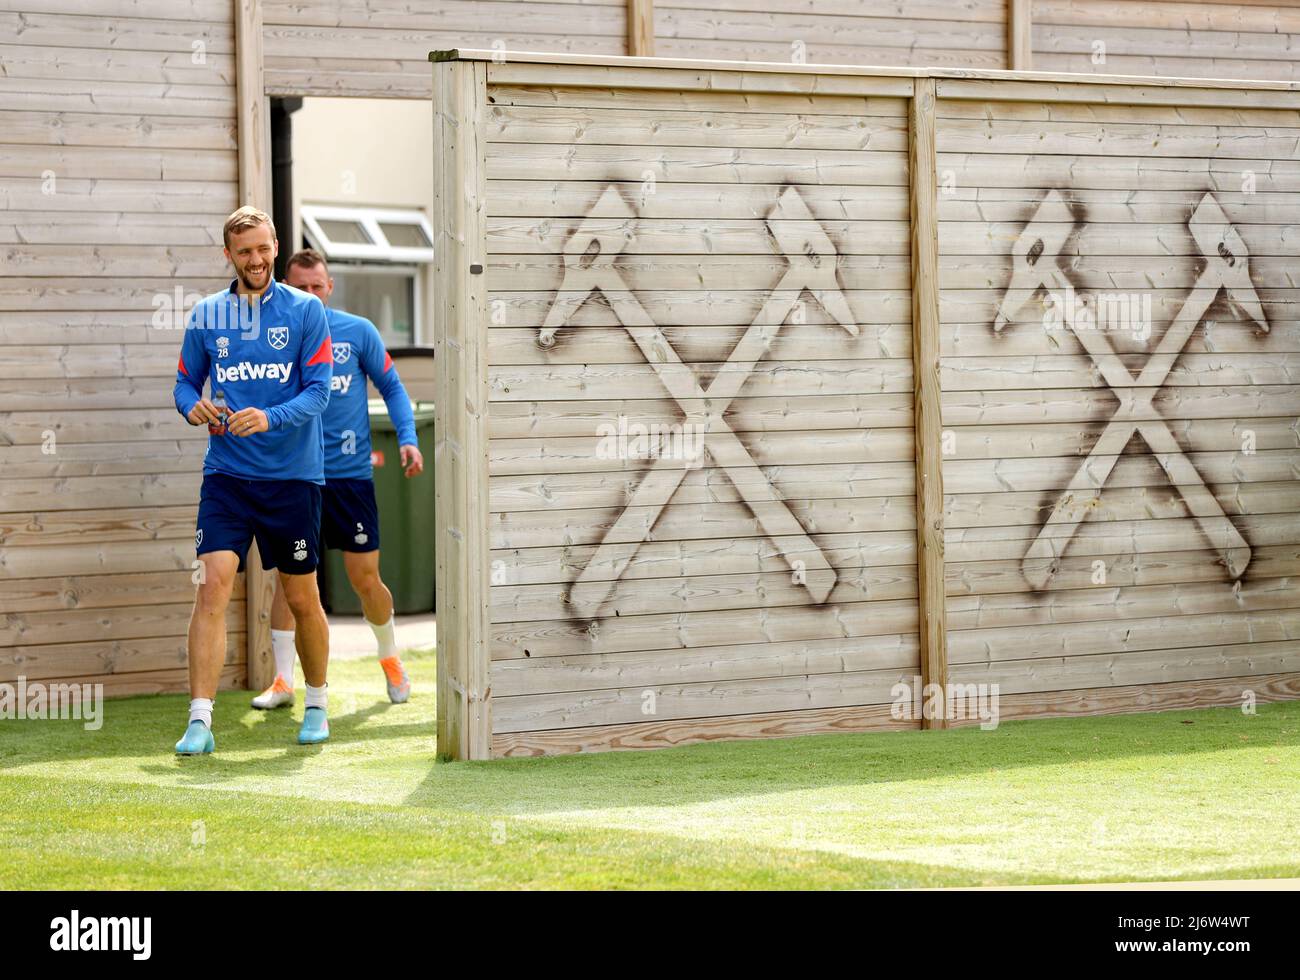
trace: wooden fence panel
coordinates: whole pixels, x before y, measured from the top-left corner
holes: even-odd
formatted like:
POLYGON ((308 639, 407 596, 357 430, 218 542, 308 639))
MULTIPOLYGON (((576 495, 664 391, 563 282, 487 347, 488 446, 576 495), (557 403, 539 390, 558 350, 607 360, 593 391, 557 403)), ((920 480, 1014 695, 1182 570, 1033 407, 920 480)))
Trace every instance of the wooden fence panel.
POLYGON ((912 77, 811 69, 710 70, 539 57, 505 65, 487 62, 482 239, 487 321, 464 342, 487 353, 486 498, 470 516, 486 540, 491 581, 484 650, 494 757, 964 722, 962 698, 1004 696, 1010 718, 1190 706, 1293 696, 1300 666, 1300 330, 1293 282, 1300 176, 1288 170, 1300 129, 1300 96, 1261 84, 1257 109, 1227 85, 980 79, 937 71, 912 77), (898 701, 926 680, 949 685, 951 716, 913 717, 898 701))
POLYGON ((1283 0, 1272 2, 1212 0, 1156 0, 1134 4, 1120 0, 1031 0, 1033 68, 1037 70, 1179 77, 1228 78, 1293 81, 1300 80, 1294 53, 1300 42, 1300 8, 1283 0))
MULTIPOLYGON (((1285 231, 1296 197, 1293 187, 1258 187, 1253 175, 1291 162, 1300 124, 1293 111, 941 100, 938 113, 939 239, 944 271, 942 300, 949 651, 953 681, 997 683, 1010 696, 1088 689, 1101 705, 1129 688, 1287 672, 1300 668, 1300 594, 1293 561, 1300 534, 1300 439, 1292 275, 1300 240, 1285 231), (1175 180, 1159 166, 1131 168, 1122 183, 1101 176, 1139 156, 1149 162, 1171 159, 1186 176, 1175 180), (1039 160, 1069 161, 1068 171, 1043 169, 1039 160)), ((1078 13, 1097 4, 1048 5, 1078 13)))
POLYGON ((963 0, 959 3, 911 0, 901 3, 878 4, 839 0, 776 4, 769 0, 655 0, 655 55, 667 57, 887 66, 899 65, 999 69, 1007 67, 1007 0, 963 0))
POLYGON ((777 717, 794 726, 847 725, 844 709, 863 711, 857 725, 878 727, 893 684, 918 672, 916 600, 906 101, 879 97, 795 101, 782 96, 489 84, 487 168, 492 592, 493 752, 506 755, 549 740, 584 746, 622 738, 678 741, 722 723, 732 735, 763 730, 777 717), (715 166, 740 151, 757 183, 715 166), (827 468, 861 478, 828 483, 827 468))
MULTIPOLYGON (((90 14, 84 3, 0 4, 0 207, 0 611, 0 680, 31 677, 103 684, 111 694, 184 689, 186 632, 193 595, 194 523, 205 433, 191 428, 174 413, 171 394, 186 302, 225 285, 219 225, 238 202, 233 5, 212 0, 150 1, 122 12, 90 14)), ((231 607, 229 652, 223 686, 246 682, 244 590, 241 582, 231 607)))
POLYGON ((415 4, 405 0, 332 0, 305 4, 297 0, 262 0, 267 93, 271 94, 356 97, 430 98, 431 88, 428 55, 431 50, 461 46, 503 50, 559 51, 590 54, 625 54, 628 0, 437 0, 415 4))

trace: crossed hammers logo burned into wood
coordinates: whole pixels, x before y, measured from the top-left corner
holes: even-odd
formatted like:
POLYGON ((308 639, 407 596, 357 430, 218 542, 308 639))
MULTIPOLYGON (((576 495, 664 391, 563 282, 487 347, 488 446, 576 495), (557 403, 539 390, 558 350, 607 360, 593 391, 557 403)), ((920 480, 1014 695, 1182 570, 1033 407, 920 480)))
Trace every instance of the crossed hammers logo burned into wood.
MULTIPOLYGON (((826 601, 838 577, 821 550, 809 537, 723 416, 769 348, 805 290, 851 336, 859 331, 837 279, 837 250, 795 188, 785 187, 764 224, 775 251, 789 262, 785 271, 707 389, 702 389, 694 371, 685 363, 631 289, 615 262, 634 237, 635 211, 613 186, 607 186, 590 212, 566 242, 563 252, 564 276, 538 337, 539 346, 551 348, 557 334, 595 291, 603 295, 667 391, 685 413, 684 423, 701 427, 704 450, 727 475, 765 533, 817 604, 826 601)), ((579 616, 594 618, 684 478, 692 461, 658 457, 653 461, 619 517, 569 590, 569 604, 579 616), (641 507, 648 509, 648 518, 636 517, 641 507), (600 579, 600 569, 611 569, 613 574, 600 579)))
MULTIPOLYGON (((1270 329, 1249 272, 1249 251, 1211 193, 1204 194, 1187 225, 1206 263, 1186 299, 1139 374, 1135 378, 1117 355, 1102 330, 1077 323, 1072 303, 1062 303, 1064 320, 1121 403, 1087 457, 1083 460, 1023 558, 1022 569, 1027 581, 1038 590, 1046 587, 1083 519, 1089 504, 1097 499, 1125 446, 1136 432, 1144 439, 1206 538, 1234 579, 1240 579, 1251 559, 1251 548, 1226 514, 1152 403, 1189 339, 1222 289, 1261 333, 1270 329)), ((1054 189, 1047 194, 1013 246, 1013 277, 1002 299, 993 328, 998 334, 1040 289, 1072 292, 1069 281, 1057 262, 1076 220, 1060 193, 1054 189)))

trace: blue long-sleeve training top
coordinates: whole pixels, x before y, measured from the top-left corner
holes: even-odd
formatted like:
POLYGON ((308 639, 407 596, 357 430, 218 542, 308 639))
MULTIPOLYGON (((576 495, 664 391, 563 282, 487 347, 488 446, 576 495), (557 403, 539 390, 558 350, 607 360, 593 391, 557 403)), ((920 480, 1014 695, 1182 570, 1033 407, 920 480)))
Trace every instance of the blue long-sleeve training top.
POLYGON ((252 480, 304 480, 321 484, 325 475, 321 415, 329 401, 332 370, 331 338, 323 304, 316 296, 273 281, 255 308, 236 293, 234 281, 229 288, 200 300, 189 317, 181 349, 173 398, 179 412, 186 417, 203 395, 205 381, 209 383, 212 398, 224 397, 229 415, 250 406, 265 411, 270 431, 243 437, 228 434, 210 435, 203 473, 221 473, 252 480))
POLYGON ((334 365, 330 400, 323 417, 325 448, 325 474, 328 479, 367 479, 372 477, 371 444, 366 379, 370 379, 384 400, 397 433, 399 445, 417 444, 412 405, 378 330, 368 319, 328 307, 326 313, 332 341, 334 365))

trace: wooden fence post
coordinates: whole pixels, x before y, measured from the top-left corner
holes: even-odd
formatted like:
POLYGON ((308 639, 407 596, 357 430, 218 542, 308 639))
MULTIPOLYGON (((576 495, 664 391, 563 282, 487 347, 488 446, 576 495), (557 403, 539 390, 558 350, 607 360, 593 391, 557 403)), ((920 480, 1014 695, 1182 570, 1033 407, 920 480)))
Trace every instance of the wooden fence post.
POLYGON ((1007 67, 1012 70, 1032 71, 1032 23, 1031 0, 1008 0, 1007 9, 1007 67))
MULTIPOLYGON (((261 0, 238 0, 235 6, 239 201, 270 213, 268 134, 269 130, 264 83, 261 0)), ((250 689, 261 690, 273 683, 275 670, 270 633, 270 613, 276 580, 274 575, 263 571, 256 543, 252 543, 246 561, 246 652, 247 684, 250 689)))
POLYGON ((655 49, 655 36, 653 0, 627 0, 627 55, 653 57, 655 49))
POLYGON ((436 377, 434 463, 435 473, 436 607, 438 611, 437 676, 437 753, 442 759, 486 759, 490 756, 489 607, 490 559, 488 525, 488 422, 485 167, 486 64, 479 62, 446 61, 434 63, 433 221, 435 234, 435 355, 436 377))
MULTIPOLYGON (((942 475, 939 337, 937 188, 935 122, 936 85, 934 78, 916 78, 910 107, 909 148, 911 220, 914 404, 919 643, 922 683, 946 688, 947 668, 944 564, 944 524, 942 475)), ((921 719, 924 728, 947 728, 946 698, 926 702, 944 706, 938 717, 921 719)))

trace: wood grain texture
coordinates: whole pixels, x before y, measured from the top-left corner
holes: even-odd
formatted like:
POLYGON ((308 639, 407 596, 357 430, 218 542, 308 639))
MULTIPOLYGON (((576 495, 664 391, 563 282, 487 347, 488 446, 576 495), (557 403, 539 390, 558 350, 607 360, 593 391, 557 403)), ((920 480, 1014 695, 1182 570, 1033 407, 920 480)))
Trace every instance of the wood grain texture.
POLYGON ((1174 711, 1223 706, 1241 706, 1247 694, 1262 703, 1300 698, 1300 672, 1290 671, 1282 673, 1173 682, 1079 689, 1009 695, 999 703, 1003 720, 1039 719, 1084 715, 1106 715, 1150 711, 1174 711))
POLYGON ((235 15, 237 118, 239 142, 240 201, 270 212, 270 155, 267 139, 269 134, 266 112, 264 69, 262 0, 236 0, 235 15))
POLYGON ((1036 0, 1033 43, 1039 65, 1047 69, 1081 72, 1139 72, 1151 74, 1251 79, 1295 79, 1293 51, 1300 32, 1300 21, 1294 6, 1282 3, 1234 2, 1165 2, 1137 5, 1118 5, 1101 0, 1036 0))
POLYGON ((1033 8, 1033 0, 1006 0, 1007 32, 1007 67, 1012 70, 1028 71, 1033 69, 1032 25, 1033 8))
MULTIPOLYGON (((5 608, 0 673, 104 683, 108 695, 185 689, 185 633, 193 597, 194 511, 201 475, 201 436, 177 418, 170 396, 180 333, 153 327, 158 298, 219 289, 225 270, 219 244, 220 222, 240 200, 234 4, 212 0, 125 0, 110 18, 66 0, 34 5, 0 1, 0 54, 6 90, 0 136, 0 412, 0 607, 5 608)), ((221 684, 246 683, 246 593, 240 582, 228 612, 230 656, 221 684)))
POLYGON ((487 295, 482 273, 487 251, 486 237, 483 115, 486 109, 485 67, 480 64, 434 64, 434 228, 437 235, 435 273, 438 308, 435 319, 437 387, 435 465, 436 601, 439 612, 438 703, 437 746, 441 758, 480 759, 489 756, 491 721, 489 658, 488 458, 487 295))
MULTIPOLYGON (((1232 578, 1225 567, 1206 561, 1200 551, 1153 552, 1113 554, 1104 557, 1105 577, 1099 577, 1095 559, 1089 556, 1069 556, 1048 562, 1054 569, 1053 584, 1056 589, 1121 588, 1132 585, 1161 585, 1209 582, 1232 586, 1232 578)), ((1023 562, 1017 558, 999 561, 950 562, 947 568, 947 589, 949 597, 1035 591, 1025 578, 1023 562)), ((1288 577, 1297 575, 1296 562, 1300 549, 1297 545, 1261 545, 1253 549, 1252 572, 1262 577, 1288 577)))
MULTIPOLYGON (((334 0, 304 4, 293 0, 263 0, 267 94, 428 99, 432 91, 428 59, 429 51, 461 44, 497 50, 559 50, 591 54, 626 54, 633 22, 628 18, 628 0, 422 0, 334 0)), ((641 34, 653 43, 653 30, 641 34)))
MULTIPOLYGON (((780 571, 747 575, 712 575, 642 580, 620 578, 608 597, 605 606, 614 616, 736 608, 750 610, 805 604, 808 594, 780 571)), ((833 603, 914 598, 916 594, 916 571, 906 566, 869 568, 843 561, 835 566, 837 581, 827 600, 833 603)), ((568 594, 550 585, 529 586, 493 586, 493 622, 559 620, 569 619, 568 594)))
MULTIPOLYGON (((763 713, 716 719, 659 720, 626 724, 493 735, 493 757, 500 758, 671 747, 712 741, 822 734, 840 734, 917 729, 919 723, 893 719, 889 704, 861 707, 763 713)), ((1085 715, 1102 715, 1149 711, 1170 711, 1241 705, 1247 692, 1261 703, 1300 698, 1300 671, 1271 674, 1007 695, 999 700, 1000 720, 1039 719, 1085 715)), ((954 725, 978 724, 978 719, 959 720, 954 725)))
MULTIPOLYGON (((168 573, 84 575, 16 580, 0 580, 0 600, 7 611, 16 612, 53 610, 62 608, 92 609, 163 603, 187 603, 193 599, 193 584, 189 575, 173 571, 168 573)), ((244 582, 237 581, 232 590, 232 600, 241 600, 244 595, 244 582)))
POLYGON ((772 642, 916 633, 917 605, 913 599, 852 602, 841 605, 813 604, 776 609, 702 610, 679 614, 651 614, 629 617, 588 618, 580 620, 501 623, 491 625, 493 659, 522 659, 590 653, 623 652, 663 648, 694 649, 736 643, 762 644, 772 642))
MULTIPOLYGON (((822 642, 827 624, 842 613, 864 637, 859 645, 894 649, 911 676, 915 670, 915 575, 906 566, 867 569, 853 543, 877 529, 906 529, 897 544, 916 547, 912 497, 871 498, 889 480, 910 495, 912 467, 873 476, 867 471, 911 458, 911 351, 903 108, 901 100, 675 93, 512 85, 490 87, 489 274, 513 288, 492 293, 493 422, 525 427, 515 439, 497 430, 491 445, 494 657, 510 669, 508 688, 527 700, 531 664, 570 643, 596 657, 654 654, 669 614, 695 617, 678 623, 679 639, 715 650, 722 634, 755 644, 739 676, 777 699, 796 697, 779 659, 785 617, 822 642), (591 434, 608 419, 621 425, 638 400, 669 425, 708 417, 705 466, 689 472, 605 454, 591 434), (822 505, 815 476, 789 484, 773 478, 772 461, 794 474, 805 460, 858 467, 847 498, 822 505), (609 169, 619 146, 636 147, 616 162, 642 163, 647 143, 668 147, 654 188, 609 169), (877 156, 890 189, 884 195, 845 190, 839 174, 877 156), (869 403, 899 423, 891 432, 833 429, 837 407, 861 423, 869 403), (723 180, 715 164, 748 149, 753 168, 768 168, 767 184, 748 184, 743 173, 723 180), (590 170, 554 169, 555 155, 575 152, 591 151, 590 170), (523 153, 537 159, 526 175, 492 168, 523 153), (882 397, 862 394, 864 378, 891 378, 882 397), (578 632, 608 634, 613 648, 582 646, 578 632), (772 633, 758 638, 746 626, 756 616, 773 619, 772 633), (857 221, 881 220, 851 229, 839 219, 854 206, 857 221), (782 163, 795 159, 808 166, 801 181, 782 163), (859 287, 869 275, 881 288, 867 299, 859 287), (771 411, 761 423, 752 415, 768 398, 771 411), (872 626, 855 607, 877 606, 872 626), (570 257, 584 250, 597 258, 589 266, 570 257), (718 217, 705 228, 698 220, 704 208, 718 217), (730 412, 743 387, 745 413, 730 412), (670 554, 681 574, 667 582, 670 554)), ((502 701, 501 727, 562 706, 529 700, 502 701)), ((863 698, 866 690, 823 676, 828 697, 863 698)), ((656 654, 664 679, 685 676, 686 659, 656 654)), ((729 710, 707 687, 681 691, 687 701, 714 699, 710 714, 729 710)), ((629 700, 599 710, 626 712, 629 700)))
MULTIPOLYGON (((456 48, 430 52, 439 61, 492 62, 488 81, 516 84, 589 84, 641 88, 682 88, 683 78, 663 69, 686 69, 697 73, 687 81, 696 87, 732 91, 744 90, 786 92, 818 90, 833 94, 909 94, 910 84, 889 85, 885 80, 902 81, 918 77, 936 78, 939 97, 1025 98, 1049 101, 1092 101, 1141 105, 1152 98, 1160 104, 1294 106, 1295 100, 1288 95, 1300 89, 1296 82, 1251 79, 1246 86, 1234 79, 1114 74, 1079 75, 1067 72, 1038 71, 1013 77, 982 67, 873 67, 868 71, 847 63, 819 63, 789 57, 787 45, 783 60, 751 61, 611 56, 476 48, 456 48)), ((1001 64, 1005 47, 1005 29, 990 31, 987 47, 998 51, 991 59, 1001 64)))
POLYGON ((631 56, 644 56, 651 57, 655 55, 655 40, 656 30, 654 0, 626 0, 627 32, 626 53, 631 56))
MULTIPOLYGON (((123 0, 113 18, 71 0, 0 0, 0 590, 16 618, 8 625, 28 656, 45 649, 100 670, 80 648, 111 608, 122 620, 111 628, 174 644, 184 629, 199 440, 177 425, 168 391, 179 337, 149 326, 153 302, 179 279, 196 292, 222 287, 219 220, 242 200, 265 204, 267 93, 429 97, 428 49, 475 43, 483 244, 474 307, 501 300, 502 323, 476 313, 486 349, 451 373, 473 420, 452 432, 461 458, 475 461, 465 510, 474 509, 482 576, 456 587, 498 625, 565 622, 565 586, 581 573, 611 584, 610 601, 630 621, 625 651, 606 632, 623 616, 599 616, 543 639, 610 658, 720 647, 730 632, 779 648, 782 643, 840 642, 832 616, 787 615, 802 587, 790 578, 786 557, 820 554, 837 576, 825 595, 859 632, 865 608, 884 605, 893 634, 870 635, 902 657, 913 655, 899 606, 914 600, 927 464, 944 481, 936 506, 949 559, 938 578, 956 623, 1047 650, 1062 624, 1081 630, 1080 651, 1111 643, 1118 623, 1158 624, 1191 643, 1194 616, 1269 616, 1296 564, 1300 86, 1290 54, 1300 38, 1300 17, 1289 5, 1035 0, 123 0), (1116 365, 1138 377, 1150 350, 1120 339, 1108 372, 1076 334, 1031 329, 992 336, 1026 220, 1055 187, 1078 216, 1067 264, 1082 288, 1147 292, 1157 333, 1174 321, 1204 258, 1185 216, 1211 190, 1248 248, 1255 290, 1270 330, 1250 326, 1225 298, 1186 339, 1160 385, 1121 385, 1135 420, 1166 432, 1117 447, 1106 436, 1118 399, 1116 365), (534 340, 562 283, 558 255, 609 186, 636 218, 587 226, 626 236, 618 263, 644 311, 699 385, 688 397, 667 388, 619 318, 623 301, 598 294, 552 348, 534 340), (813 298, 770 344, 724 409, 706 403, 730 351, 752 324, 775 328, 769 290, 786 272, 766 230, 812 232, 771 212, 791 187, 832 248, 852 336, 813 298), (752 467, 710 464, 638 497, 644 463, 593 458, 593 431, 603 423, 674 424, 693 412, 732 433, 752 467), (934 202, 937 345, 915 311, 932 301, 915 288, 916 182, 930 179, 909 164, 905 124, 919 82, 936 93, 934 175, 955 185, 934 202), (1253 557, 1234 594, 1230 569, 1216 557, 1210 502, 1250 546, 1253 557), (749 506, 768 487, 801 530, 800 540, 771 541, 772 525, 749 506), (598 552, 621 513, 641 549, 621 565, 598 552), (1070 539, 1052 529, 1041 557, 1024 557, 1053 514, 1080 521, 1070 539), (713 59, 704 64, 607 57, 634 48, 713 59), (949 433, 957 442, 935 465, 908 447, 949 433), (1113 74, 998 76, 1034 57, 1049 70, 1113 74), (1122 78, 1124 72, 1215 75, 1219 80, 1122 78), (743 631, 767 615, 779 640, 743 631), (1030 579, 1051 569, 1050 589, 1034 591, 1030 579)), ((1018 684, 1106 681, 1108 651, 1072 653, 1069 675, 1013 658, 991 664, 1018 684)), ((267 584, 249 583, 245 624, 252 651, 238 677, 265 673, 267 584)), ((487 653, 455 676, 488 751, 487 653)), ((184 685, 178 664, 138 660, 135 690, 184 685)), ((1218 647, 1243 657, 1242 621, 1201 621, 1218 647)), ((1159 659, 1117 665, 1110 683, 1145 669, 1158 678, 1159 659)), ((1211 652, 1183 665, 1189 671, 1217 669, 1211 652)))
POLYGON ((651 689, 625 688, 585 691, 576 698, 572 692, 494 697, 495 734, 502 733, 634 723, 649 714, 664 720, 687 718, 730 717, 804 708, 840 708, 891 702, 895 685, 909 683, 916 673, 909 664, 903 668, 774 677, 733 681, 711 680, 701 684, 664 684, 651 689))
MULTIPOLYGON (((183 603, 124 606, 116 609, 110 614, 101 609, 89 608, 73 608, 8 614, 0 633, 0 646, 38 646, 54 643, 96 639, 107 640, 154 636, 167 632, 174 621, 186 618, 193 604, 191 598, 183 603)), ((228 631, 237 633, 245 618, 245 602, 232 600, 227 608, 226 625, 228 631)))
MULTIPOLYGON (((909 136, 909 171, 911 178, 912 319, 916 482, 917 577, 920 658, 922 683, 943 689, 947 679, 947 659, 944 590, 944 529, 941 412, 940 405, 939 352, 938 243, 933 231, 937 221, 937 175, 935 169, 935 87, 932 79, 918 79, 911 105, 909 136)), ((946 713, 923 719, 923 728, 946 728, 946 713)))
POLYGON ((487 165, 492 322, 489 331, 492 654, 497 671, 494 753, 562 750, 619 745, 619 733, 663 731, 640 713, 648 695, 662 712, 711 728, 742 704, 754 715, 880 697, 907 673, 928 675, 925 608, 936 608, 951 669, 1019 696, 1285 672, 1295 666, 1300 475, 1292 218, 1300 177, 1289 157, 1300 122, 1295 102, 1241 101, 1220 85, 1131 85, 950 77, 928 72, 909 83, 929 98, 930 147, 917 151, 917 106, 827 72, 844 83, 810 95, 801 72, 765 66, 752 78, 711 68, 678 75, 645 63, 580 66, 565 57, 488 65, 491 129, 487 165), (1088 291, 1140 293, 1151 301, 1150 337, 1107 335, 1110 352, 1079 330, 1046 331, 1030 305, 997 330, 1023 256, 1027 224, 1055 242, 1051 260, 1088 291), (856 335, 835 333, 836 318, 813 302, 794 325, 764 305, 784 266, 758 228, 784 229, 774 210, 793 188, 826 238, 856 335), (662 461, 603 452, 604 433, 633 424, 668 430, 688 417, 727 426, 756 468, 739 480, 714 458, 666 481, 662 461), (1232 255, 1249 243, 1252 306, 1212 295, 1201 279, 1217 252, 1190 222, 1209 190, 1224 206, 1232 255), (771 486, 806 539, 778 541, 748 507, 744 488, 771 486), (819 606, 782 569, 815 550, 834 579, 819 606), (756 322, 769 327, 762 357, 751 364, 728 360, 756 322), (1033 217, 1049 191, 1065 208, 1055 225, 1033 217), (926 582, 926 527, 945 557, 926 582), (575 586, 602 585, 600 605, 574 601, 575 586), (1120 403, 1135 422, 1130 441, 1114 432, 1120 403), (908 108, 909 158, 901 158, 899 105, 908 108), (1240 194, 1242 169, 1255 167, 1257 194, 1240 194), (712 403, 706 385, 730 381, 725 403, 712 403), (1229 535, 1251 548, 1248 578, 1229 535))
MULTIPOLYGON (((787 569, 785 559, 799 554, 798 549, 781 549, 763 537, 706 538, 696 541, 644 542, 631 560, 623 566, 613 561, 595 562, 596 546, 560 546, 524 549, 503 549, 492 552, 494 569, 504 585, 527 585, 571 581, 577 574, 590 570, 610 580, 716 574, 763 572, 787 569)), ((915 564, 916 535, 912 531, 817 535, 813 543, 832 565, 857 563, 862 566, 893 566, 915 564)))
MULTIPOLYGON (((62 679, 83 683, 106 682, 106 693, 127 693, 113 690, 111 678, 147 677, 154 671, 166 671, 169 678, 179 678, 179 683, 152 689, 146 693, 182 691, 187 689, 187 661, 186 640, 184 635, 86 641, 0 648, 0 678, 9 683, 21 675, 33 679, 62 679)), ((237 668, 242 680, 245 673, 242 655, 246 647, 242 633, 232 631, 227 634, 226 664, 237 668)))
MULTIPOLYGON (((239 170, 240 202, 271 213, 269 131, 264 79, 262 0, 235 0, 235 22, 239 147, 239 170)), ((260 691, 270 686, 276 675, 271 641, 270 612, 276 586, 276 577, 262 568, 258 547, 255 541, 249 549, 245 575, 247 582, 247 671, 250 688, 260 691)))
MULTIPOLYGON (((188 684, 188 667, 175 668, 94 675, 94 683, 103 685, 104 697, 124 697, 162 694, 185 690, 188 684)), ((249 688, 246 667, 243 663, 227 663, 222 669, 218 682, 218 690, 245 690, 249 688)), ((49 685, 64 683, 86 683, 85 676, 57 676, 41 681, 49 685)), ((243 639, 240 633, 235 639, 243 639)))
POLYGON ((495 758, 565 754, 581 752, 663 748, 725 740, 789 737, 814 734, 840 734, 917 729, 919 723, 894 719, 889 705, 867 705, 839 708, 768 712, 720 718, 648 721, 629 724, 511 733, 493 733, 491 755, 495 758))

